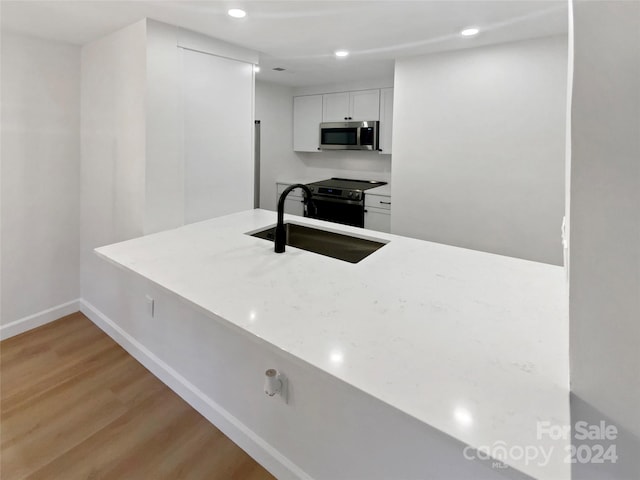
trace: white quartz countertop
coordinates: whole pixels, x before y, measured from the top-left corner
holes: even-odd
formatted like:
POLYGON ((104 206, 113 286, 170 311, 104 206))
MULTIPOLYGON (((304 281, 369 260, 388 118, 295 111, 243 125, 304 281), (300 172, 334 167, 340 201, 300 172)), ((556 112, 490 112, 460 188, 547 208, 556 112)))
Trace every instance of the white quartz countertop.
POLYGON ((366 194, 373 194, 378 195, 391 196, 391 187, 390 183, 385 185, 381 185, 383 186, 373 188, 366 191, 366 194))
POLYGON ((564 268, 298 217, 284 216, 289 221, 389 241, 386 245, 356 265, 291 247, 284 254, 274 254, 272 242, 244 234, 276 224, 276 212, 253 210, 226 216, 96 249, 99 256, 137 273, 239 328, 241 332, 256 336, 472 447, 492 450, 501 441, 506 447, 554 449, 546 466, 541 459, 529 460, 507 457, 504 462, 538 479, 569 479, 569 465, 563 462, 568 441, 537 437, 537 422, 569 426, 568 327, 564 268))
POLYGON ((275 182, 278 184, 284 184, 288 185, 297 184, 307 184, 312 183, 326 179, 326 176, 321 178, 319 177, 294 177, 279 179, 275 182))

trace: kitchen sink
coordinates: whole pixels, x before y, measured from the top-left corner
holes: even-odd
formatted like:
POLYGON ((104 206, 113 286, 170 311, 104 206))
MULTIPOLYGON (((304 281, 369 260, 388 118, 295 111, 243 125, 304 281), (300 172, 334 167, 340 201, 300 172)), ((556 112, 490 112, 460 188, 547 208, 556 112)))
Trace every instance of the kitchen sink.
MULTIPOLYGON (((357 263, 384 246, 387 242, 371 240, 328 231, 292 223, 285 223, 286 235, 286 245, 352 263, 357 263)), ((275 226, 248 234, 252 236, 272 241, 275 241, 275 226)))

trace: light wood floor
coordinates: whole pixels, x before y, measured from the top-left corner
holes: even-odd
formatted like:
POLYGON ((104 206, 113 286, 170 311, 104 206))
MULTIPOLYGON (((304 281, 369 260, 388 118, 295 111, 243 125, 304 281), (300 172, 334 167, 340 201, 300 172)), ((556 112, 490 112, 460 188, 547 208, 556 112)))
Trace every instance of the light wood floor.
POLYGON ((79 312, 52 323, 0 343, 0 478, 8 480, 29 479, 65 480, 86 479, 195 479, 254 480, 274 478, 237 446, 175 394, 79 312))

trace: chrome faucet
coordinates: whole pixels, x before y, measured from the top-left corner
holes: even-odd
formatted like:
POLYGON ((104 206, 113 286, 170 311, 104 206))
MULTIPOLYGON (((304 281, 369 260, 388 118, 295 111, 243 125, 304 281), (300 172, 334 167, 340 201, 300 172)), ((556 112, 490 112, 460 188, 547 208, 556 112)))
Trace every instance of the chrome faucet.
POLYGON ((274 251, 277 253, 282 253, 285 251, 286 239, 286 231, 284 225, 284 205, 287 195, 293 190, 300 187, 304 192, 304 197, 305 209, 311 208, 315 209, 316 208, 311 199, 312 193, 310 189, 305 184, 293 184, 285 189, 280 196, 277 207, 277 224, 275 232, 275 242, 274 251))

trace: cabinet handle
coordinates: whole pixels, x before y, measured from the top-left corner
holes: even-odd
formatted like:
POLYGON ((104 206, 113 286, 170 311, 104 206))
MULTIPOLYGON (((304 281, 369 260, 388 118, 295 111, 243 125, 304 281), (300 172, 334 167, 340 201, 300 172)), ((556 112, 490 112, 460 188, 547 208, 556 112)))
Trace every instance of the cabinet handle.
POLYGON ((350 119, 348 117, 344 117, 345 121, 346 120, 350 119))
POLYGON ((352 120, 352 117, 348 117, 349 120, 352 120))
POLYGON ((317 147, 317 150, 321 150, 321 148, 319 147, 317 147))
POLYGON ((368 213, 368 210, 366 209, 364 209, 364 213, 368 213))
POLYGON ((391 205, 391 202, 387 202, 381 201, 379 202, 380 204, 391 205))

